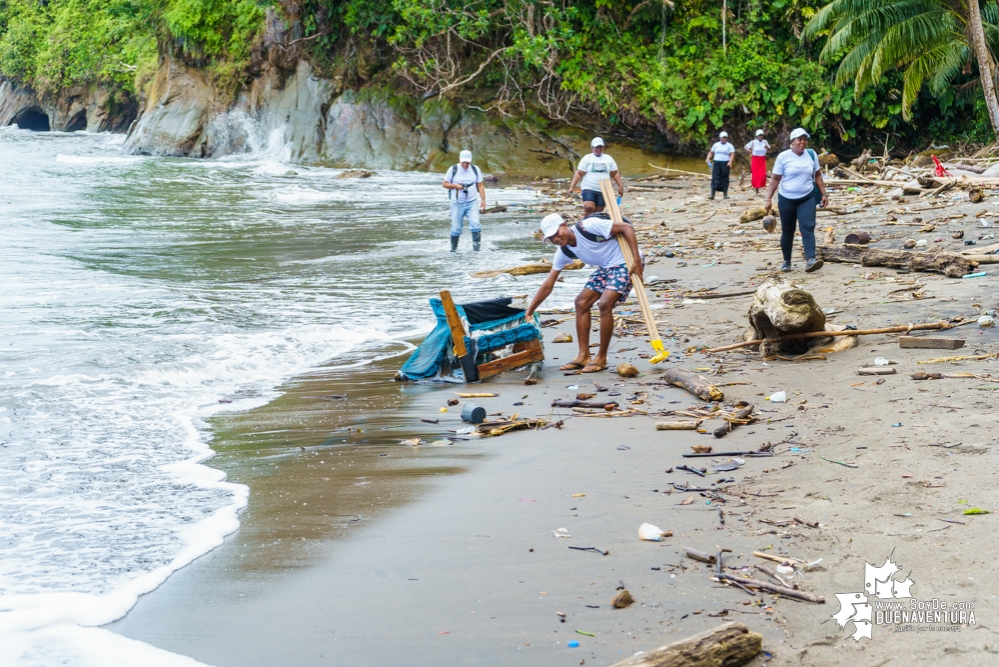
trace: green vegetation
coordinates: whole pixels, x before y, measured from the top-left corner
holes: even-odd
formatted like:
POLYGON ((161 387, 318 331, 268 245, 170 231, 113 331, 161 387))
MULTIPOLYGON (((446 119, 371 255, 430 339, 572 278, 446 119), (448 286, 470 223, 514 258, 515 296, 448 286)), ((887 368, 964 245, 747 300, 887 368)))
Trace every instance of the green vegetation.
MULTIPOLYGON (((286 12, 285 43, 293 42, 323 72, 358 87, 374 80, 403 86, 418 95, 439 95, 518 116, 538 110, 552 118, 660 144, 696 148, 705 145, 715 131, 785 130, 800 125, 817 132, 820 141, 834 146, 888 136, 898 148, 923 148, 931 142, 992 139, 988 110, 969 53, 967 8, 947 0, 837 0, 823 9, 826 0, 694 0, 674 5, 668 0, 307 0, 277 4, 267 0, 0 0, 0 75, 48 92, 98 80, 133 95, 156 67, 157 48, 205 70, 232 93, 245 81, 257 46, 261 45, 267 7, 286 12)), ((999 44, 994 0, 982 5, 986 33, 999 44)))

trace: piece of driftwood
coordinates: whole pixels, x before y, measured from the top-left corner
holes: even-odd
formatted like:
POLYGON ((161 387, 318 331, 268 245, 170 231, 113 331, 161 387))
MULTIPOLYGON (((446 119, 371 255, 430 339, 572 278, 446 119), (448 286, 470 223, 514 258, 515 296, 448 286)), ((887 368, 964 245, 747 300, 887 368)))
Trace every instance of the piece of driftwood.
POLYGON ((738 667, 749 662, 762 651, 762 634, 751 632, 743 623, 729 622, 715 628, 658 648, 640 653, 613 664, 611 667, 738 667))
POLYGON ((865 376, 894 375, 897 372, 895 368, 889 367, 868 367, 866 368, 861 368, 855 371, 858 375, 865 376))
POLYGON ((606 402, 602 401, 561 400, 552 400, 551 407, 574 408, 589 408, 604 409, 609 411, 618 408, 618 404, 615 400, 606 402))
POLYGON ((670 384, 684 389, 701 399, 705 401, 724 401, 724 393, 705 378, 695 373, 678 368, 671 368, 664 374, 663 379, 670 384))
POLYGON ((682 547, 689 558, 714 565, 716 562, 716 558, 715 554, 712 554, 688 547, 682 547))
POLYGON ((743 212, 740 218, 739 222, 744 224, 761 219, 769 213, 765 207, 754 207, 743 212))
POLYGON ((899 339, 899 348, 924 349, 959 349, 965 345, 965 339, 951 338, 901 336, 899 339))
POLYGON ((696 430, 701 422, 681 421, 679 422, 656 422, 655 425, 656 430, 664 431, 683 430, 696 430))
MULTIPOLYGON (((546 260, 543 260, 538 262, 519 266, 494 270, 474 272, 470 275, 474 278, 488 278, 495 277, 504 273, 512 275, 528 275, 542 273, 549 273, 552 269, 552 264, 546 260)), ((574 260, 562 270, 575 270, 582 269, 585 265, 581 260, 574 260)))
POLYGON ((940 251, 912 252, 905 250, 879 249, 861 245, 846 245, 836 246, 823 245, 817 247, 817 256, 824 261, 844 263, 854 263, 870 267, 883 267, 923 272, 941 273, 953 278, 959 278, 971 272, 976 265, 966 257, 955 253, 940 251))
POLYGON ((714 431, 713 434, 717 439, 723 437, 735 428, 743 423, 752 423, 756 421, 751 415, 755 408, 751 403, 741 409, 730 419, 726 419, 725 424, 714 431))
POLYGON ((793 589, 756 580, 724 573, 716 574, 714 576, 720 579, 734 582, 747 587, 754 587, 788 597, 819 604, 825 604, 824 598, 793 589))
POLYGON ((764 552, 754 551, 753 555, 757 557, 773 561, 782 564, 788 564, 792 565, 802 563, 796 559, 785 556, 770 554, 764 552))
POLYGON ((809 350, 806 342, 795 339, 783 339, 786 335, 810 332, 824 332, 826 320, 825 314, 808 292, 794 287, 788 279, 780 275, 774 275, 768 277, 758 288, 749 312, 749 323, 753 330, 753 338, 767 341, 760 347, 761 356, 772 356, 778 354, 802 354, 809 350))
MULTIPOLYGON (((803 339, 841 336, 851 336, 899 333, 920 330, 942 330, 952 328, 952 324, 945 322, 925 324, 904 325, 874 329, 813 332, 789 335, 783 338, 788 339, 803 339)), ((757 339, 710 349, 703 351, 707 353, 715 353, 749 346, 760 345, 766 341, 757 339)))
POLYGON ((999 263, 999 255, 993 254, 989 255, 969 254, 962 254, 963 257, 977 264, 994 264, 999 263))

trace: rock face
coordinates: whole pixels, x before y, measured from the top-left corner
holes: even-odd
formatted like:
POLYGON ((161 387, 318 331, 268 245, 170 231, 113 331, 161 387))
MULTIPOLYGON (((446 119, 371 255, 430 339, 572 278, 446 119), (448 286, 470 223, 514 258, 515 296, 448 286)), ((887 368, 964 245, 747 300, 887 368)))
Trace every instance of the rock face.
POLYGON ((30 89, 16 86, 8 81, 0 81, 0 126, 17 125, 23 129, 42 131, 62 131, 117 132, 124 131, 137 115, 138 109, 134 103, 116 102, 105 88, 96 84, 72 87, 56 98, 40 97, 30 89))
MULTIPOLYGON (((553 125, 540 116, 511 119, 438 98, 421 99, 383 87, 369 86, 358 91, 343 89, 342 78, 327 80, 317 76, 309 62, 288 50, 270 49, 270 60, 261 61, 254 80, 233 100, 218 92, 204 73, 166 56, 150 85, 140 112, 136 105, 114 105, 106 91, 95 85, 70 89, 54 100, 41 100, 33 91, 0 81, 0 126, 17 122, 23 128, 47 130, 129 131, 123 150, 132 154, 186 157, 214 157, 244 153, 270 157, 282 162, 321 163, 333 166, 409 170, 443 170, 456 162, 458 151, 468 149, 474 152, 476 165, 485 172, 528 173, 570 173, 579 157, 573 146, 585 146, 589 138, 576 129, 553 125)), ((614 156, 621 165, 624 148, 616 146, 614 156)), ((276 27, 271 40, 278 44, 283 39, 276 27)), ((644 165, 647 159, 636 154, 637 164, 644 165)))
POLYGON ((132 128, 124 146, 125 151, 132 154, 207 157, 207 139, 205 132, 214 103, 214 90, 198 71, 167 59, 157 73, 151 85, 148 97, 138 121, 132 128))

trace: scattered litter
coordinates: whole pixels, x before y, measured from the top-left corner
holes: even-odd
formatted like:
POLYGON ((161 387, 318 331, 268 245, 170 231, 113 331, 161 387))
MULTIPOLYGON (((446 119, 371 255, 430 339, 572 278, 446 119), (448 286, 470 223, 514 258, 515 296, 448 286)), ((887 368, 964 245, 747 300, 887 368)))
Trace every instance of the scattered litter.
POLYGON ((485 408, 479 406, 469 401, 464 405, 461 415, 461 420, 475 424, 480 424, 485 421, 487 414, 485 408))
POLYGON ((965 515, 977 515, 990 514, 990 511, 978 508, 969 508, 962 513, 965 515))
POLYGON ((579 643, 579 642, 575 640, 572 640, 567 643, 568 648, 578 648, 580 644, 579 643))
POLYGON ((569 546, 568 548, 573 550, 584 551, 591 551, 605 556, 609 555, 609 551, 604 550, 594 547, 587 547, 569 546))
POLYGON ((773 403, 785 403, 787 399, 786 391, 780 391, 771 395, 767 400, 773 403))
POLYGON ((552 530, 554 537, 559 538, 571 538, 571 536, 568 532, 566 528, 563 527, 558 529, 552 530))
POLYGON ((638 530, 638 535, 641 540, 652 541, 661 541, 665 537, 672 536, 672 531, 663 531, 658 527, 648 523, 642 523, 638 530))
POLYGON ((859 465, 855 463, 851 463, 837 460, 830 459, 819 455, 819 458, 828 462, 834 463, 840 465, 852 468, 859 468, 859 465))
POLYGON ((986 315, 982 315, 977 321, 980 328, 990 328, 995 325, 995 321, 993 317, 986 315))

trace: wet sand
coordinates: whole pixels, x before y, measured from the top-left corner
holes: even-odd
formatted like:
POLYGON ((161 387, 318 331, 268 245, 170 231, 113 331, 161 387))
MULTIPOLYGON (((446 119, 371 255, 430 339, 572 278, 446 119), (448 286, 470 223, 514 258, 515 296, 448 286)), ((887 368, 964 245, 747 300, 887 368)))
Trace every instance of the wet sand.
MULTIPOLYGON (((640 228, 665 222, 684 246, 675 258, 661 257, 673 245, 661 239, 645 275, 679 279, 676 292, 661 290, 654 303, 674 366, 708 369, 724 387, 727 403, 745 399, 758 405, 761 420, 719 439, 695 432, 656 432, 652 416, 593 418, 562 410, 563 428, 462 441, 447 447, 398 445, 415 434, 432 441, 461 425, 456 408, 438 412, 456 388, 400 386, 389 379, 402 357, 363 371, 302 379, 272 406, 220 420, 213 464, 252 488, 241 529, 221 547, 175 575, 109 629, 215 665, 440 664, 608 664, 732 619, 764 634, 765 661, 786 665, 995 664, 995 537, 990 516, 963 516, 966 507, 999 508, 995 471, 997 410, 986 380, 972 379, 911 380, 917 370, 999 374, 996 359, 919 365, 932 357, 997 351, 997 334, 971 325, 946 333, 969 339, 961 351, 900 350, 893 336, 863 336, 858 347, 809 362, 764 361, 751 351, 708 356, 690 349, 739 341, 752 295, 685 304, 682 292, 704 287, 724 292, 752 289, 779 260, 776 239, 736 220, 747 205, 760 202, 750 191, 707 204, 701 183, 677 182, 665 192, 637 193, 627 210, 640 228), (873 640, 855 641, 829 617, 840 610, 834 594, 863 591, 865 561, 880 566, 891 552, 920 600, 975 601, 978 623, 953 633, 895 632, 893 626, 876 626, 873 640), (745 592, 710 581, 710 567, 683 557, 682 545, 712 552, 717 545, 733 549, 726 566, 767 564, 751 555, 755 549, 821 563, 790 581, 828 601, 820 606, 745 592), (719 451, 753 450, 768 442, 777 444, 775 457, 747 459, 739 469, 702 478, 674 469, 693 444, 711 444, 719 451), (880 355, 896 361, 898 372, 881 383, 854 374, 880 355), (725 476, 735 478, 722 495, 670 492, 670 482, 710 486, 725 476), (639 541, 636 529, 645 521, 675 533, 660 543, 639 541), (621 582, 638 602, 620 611, 609 605, 621 582), (778 389, 791 397, 785 405, 764 401, 778 389), (310 398, 346 392, 349 400, 310 398), (598 547, 607 556, 567 547, 598 547), (553 537, 557 528, 566 528, 571 538, 553 537)), ((796 252, 794 279, 841 323, 867 327, 976 314, 972 304, 995 307, 995 280, 955 280, 932 274, 907 274, 836 263, 804 275, 796 252), (921 300, 887 294, 915 277, 927 287, 921 300)), ((501 394, 481 401, 490 411, 552 417, 551 400, 606 386, 622 399, 647 391, 640 408, 652 413, 699 404, 689 393, 661 384, 659 370, 638 356, 649 347, 642 336, 617 338, 611 361, 631 360, 643 373, 630 381, 611 374, 566 376, 556 368, 574 355, 576 346, 549 342, 572 321, 545 331, 547 359, 540 384, 524 387, 522 370, 475 387, 501 394)), ((887 206, 865 212, 862 228, 851 217, 821 219, 838 230, 874 229, 887 206)), ((515 292, 532 292, 542 276, 517 278, 515 292)), ((959 204, 952 210, 973 213, 992 202, 959 204)), ((974 229, 973 219, 941 223, 947 227, 974 229)), ((721 422, 705 422, 708 434, 721 422)))

